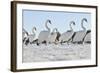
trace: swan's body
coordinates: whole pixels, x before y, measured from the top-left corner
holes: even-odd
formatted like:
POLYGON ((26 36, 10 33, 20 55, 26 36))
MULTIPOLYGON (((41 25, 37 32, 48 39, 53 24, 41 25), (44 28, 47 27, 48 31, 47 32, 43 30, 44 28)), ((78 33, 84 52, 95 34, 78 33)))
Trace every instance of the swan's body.
POLYGON ((59 43, 60 41, 61 43, 68 42, 71 38, 72 40, 72 36, 74 35, 74 32, 71 26, 71 24, 74 24, 75 26, 75 23, 76 22, 72 21, 70 23, 70 29, 72 29, 64 33, 62 33, 59 39, 59 43))
POLYGON ((22 30, 23 42, 24 44, 26 41, 26 39, 28 35, 29 35, 27 31, 23 28, 22 30))
POLYGON ((88 30, 86 35, 84 39, 84 42, 87 43, 91 43, 91 30, 88 30))
POLYGON ((73 43, 82 43, 84 40, 85 34, 86 36, 86 31, 78 31, 77 33, 76 31, 74 38, 73 39, 73 43))
POLYGON ((47 30, 42 31, 39 33, 38 40, 38 44, 37 42, 38 46, 40 43, 46 42, 50 33, 50 29, 47 25, 47 23, 50 23, 51 25, 51 21, 49 20, 47 20, 45 24, 45 25, 47 29, 47 30))
POLYGON ((83 25, 84 20, 86 23, 87 21, 87 19, 85 18, 83 18, 81 24, 81 25, 83 29, 83 30, 76 32, 74 38, 73 39, 73 43, 83 43, 85 36, 87 32, 85 27, 83 25))
POLYGON ((58 28, 54 28, 51 34, 49 34, 47 41, 49 43, 55 43, 60 40, 59 39, 60 34, 57 29, 58 28), (56 33, 55 31, 56 29, 56 33))
POLYGON ((34 27, 33 26, 32 33, 28 35, 29 41, 31 43, 36 39, 34 39, 36 35, 36 33, 35 35, 36 27, 34 27))
POLYGON ((34 41, 35 35, 34 29, 35 31, 36 29, 36 27, 33 27, 32 32, 34 34, 29 34, 27 35, 25 43, 26 45, 30 43, 30 44, 34 41))

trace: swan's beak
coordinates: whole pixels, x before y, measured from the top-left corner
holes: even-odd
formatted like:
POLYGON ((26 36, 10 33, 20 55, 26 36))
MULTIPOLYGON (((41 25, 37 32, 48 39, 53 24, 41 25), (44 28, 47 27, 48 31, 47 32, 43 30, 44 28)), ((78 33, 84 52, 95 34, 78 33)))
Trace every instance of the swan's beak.
POLYGON ((87 22, 89 21, 85 18, 83 19, 87 22))
POLYGON ((51 23, 51 21, 49 20, 50 25, 51 23))
POLYGON ((35 28, 34 28, 35 30, 37 29, 35 28))
POLYGON ((88 22, 86 18, 85 20, 87 22, 88 22))
POLYGON ((75 21, 73 24, 75 25, 75 21))

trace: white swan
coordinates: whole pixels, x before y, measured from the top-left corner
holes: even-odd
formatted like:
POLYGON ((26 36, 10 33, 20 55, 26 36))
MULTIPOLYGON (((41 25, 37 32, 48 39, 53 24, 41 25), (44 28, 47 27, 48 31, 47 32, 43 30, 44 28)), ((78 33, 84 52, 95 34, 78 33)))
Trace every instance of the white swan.
POLYGON ((29 38, 30 45, 35 39, 34 39, 36 35, 35 33, 36 29, 36 27, 33 27, 32 32, 32 34, 29 34, 27 38, 29 38))
POLYGON ((29 44, 30 43, 31 44, 35 37, 35 35, 36 27, 33 27, 32 32, 34 34, 28 34, 26 38, 25 36, 25 45, 29 44))
POLYGON ((38 41, 37 45, 39 45, 41 43, 45 42, 46 43, 49 35, 50 33, 50 29, 47 25, 49 22, 51 25, 51 20, 47 19, 49 20, 46 20, 45 27, 48 29, 40 32, 38 37, 38 41))
POLYGON ((74 32, 71 26, 71 24, 75 25, 75 22, 73 21, 71 21, 69 25, 70 25, 70 29, 72 29, 64 33, 62 33, 59 39, 59 42, 62 43, 67 42, 72 39, 72 37, 74 34, 74 32))
POLYGON ((27 36, 29 35, 27 31, 23 28, 22 31, 22 38, 23 36, 22 40, 23 38, 23 43, 27 42, 26 41, 27 36))
POLYGON ((50 43, 55 43, 55 45, 58 40, 59 42, 59 39, 60 33, 59 33, 57 28, 54 28, 52 32, 48 37, 47 42, 50 43))
POLYGON ((81 22, 81 27, 84 29, 81 31, 76 32, 76 33, 73 39, 73 43, 83 43, 86 33, 87 33, 86 29, 83 25, 84 21, 87 22, 87 19, 85 18, 83 18, 81 22))

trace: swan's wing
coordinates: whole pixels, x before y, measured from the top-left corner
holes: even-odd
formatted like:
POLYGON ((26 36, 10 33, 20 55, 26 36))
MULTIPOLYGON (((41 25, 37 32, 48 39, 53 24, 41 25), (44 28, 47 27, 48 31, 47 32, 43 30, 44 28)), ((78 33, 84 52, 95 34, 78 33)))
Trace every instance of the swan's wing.
POLYGON ((73 42, 78 42, 83 41, 84 36, 85 38, 86 32, 87 31, 80 31, 76 32, 76 33, 73 39, 73 42))
POLYGON ((41 42, 46 41, 50 33, 49 31, 41 31, 38 37, 39 42, 41 42))
POLYGON ((35 34, 32 34, 28 36, 30 42, 32 42, 34 39, 35 38, 35 34))
POLYGON ((84 40, 84 42, 90 42, 91 40, 91 32, 87 34, 84 40))
POLYGON ((53 43, 51 42, 55 42, 57 35, 57 33, 52 33, 54 34, 49 34, 47 41, 53 43))
POLYGON ((74 33, 75 32, 67 32, 63 33, 59 39, 61 42, 61 40, 64 41, 68 41, 71 37, 72 39, 72 37, 74 33))

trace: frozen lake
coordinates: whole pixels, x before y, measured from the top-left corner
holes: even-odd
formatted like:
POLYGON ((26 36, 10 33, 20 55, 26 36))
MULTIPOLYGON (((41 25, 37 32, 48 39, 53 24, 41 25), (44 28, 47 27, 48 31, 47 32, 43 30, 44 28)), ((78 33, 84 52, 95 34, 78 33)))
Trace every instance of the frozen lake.
POLYGON ((68 44, 70 45, 66 44, 60 45, 62 44, 57 45, 53 44, 43 45, 43 44, 39 46, 38 46, 34 44, 30 45, 30 44, 26 46, 24 44, 23 47, 23 53, 22 54, 23 58, 22 56, 23 63, 34 62, 40 62, 55 61, 62 61, 73 60, 86 59, 90 59, 91 57, 91 44, 68 44))

